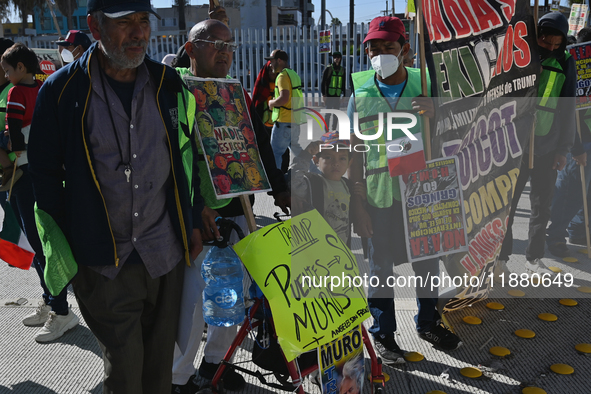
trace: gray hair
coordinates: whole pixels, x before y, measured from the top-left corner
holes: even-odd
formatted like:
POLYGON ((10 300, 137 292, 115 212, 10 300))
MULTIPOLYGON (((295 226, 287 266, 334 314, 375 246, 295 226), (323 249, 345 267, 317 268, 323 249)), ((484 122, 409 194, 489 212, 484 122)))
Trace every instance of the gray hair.
POLYGON ((98 21, 99 27, 102 32, 105 22, 106 18, 107 18, 103 11, 99 10, 98 11, 94 11, 90 14, 91 16, 92 17, 98 21))
POLYGON ((343 380, 345 378, 349 378, 356 382, 357 388, 361 391, 363 386, 364 372, 364 364, 362 361, 362 355, 359 355, 349 360, 344 364, 341 375, 343 380))

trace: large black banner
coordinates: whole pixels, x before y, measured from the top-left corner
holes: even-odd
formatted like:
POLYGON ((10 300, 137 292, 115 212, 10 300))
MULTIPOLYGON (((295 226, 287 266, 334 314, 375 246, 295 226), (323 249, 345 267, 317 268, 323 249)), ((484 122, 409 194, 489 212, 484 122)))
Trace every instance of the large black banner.
POLYGON ((459 175, 464 197, 464 208, 467 222, 468 252, 443 257, 448 273, 452 276, 472 275, 481 277, 480 286, 459 289, 458 299, 447 304, 446 309, 456 309, 473 300, 467 298, 485 298, 489 290, 489 280, 506 231, 506 223, 522 156, 528 149, 528 141, 534 119, 540 65, 536 42, 534 21, 529 8, 529 0, 423 0, 423 11, 430 42, 432 58, 429 69, 434 95, 438 96, 438 111, 433 125, 432 150, 433 158, 457 155, 459 163, 459 175))

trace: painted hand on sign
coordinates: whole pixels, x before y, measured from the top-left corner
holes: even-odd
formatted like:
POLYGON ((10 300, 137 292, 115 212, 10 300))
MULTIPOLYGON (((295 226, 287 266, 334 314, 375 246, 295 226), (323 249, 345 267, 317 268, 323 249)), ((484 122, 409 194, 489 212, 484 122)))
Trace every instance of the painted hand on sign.
POLYGON ((364 321, 369 315, 364 289, 355 257, 334 232, 318 212, 314 210, 295 217, 287 221, 268 226, 250 235, 237 244, 234 249, 270 303, 279 340, 288 361, 292 360, 299 354, 329 342, 346 332, 352 327, 364 321))

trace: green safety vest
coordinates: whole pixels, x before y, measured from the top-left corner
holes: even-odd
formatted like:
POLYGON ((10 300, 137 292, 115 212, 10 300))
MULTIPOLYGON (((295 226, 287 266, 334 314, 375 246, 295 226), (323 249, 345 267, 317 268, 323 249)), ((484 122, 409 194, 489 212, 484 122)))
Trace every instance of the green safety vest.
POLYGON ((340 67, 338 72, 332 64, 327 67, 331 67, 332 69, 331 77, 328 89, 328 97, 340 97, 342 92, 341 86, 343 85, 344 71, 344 67, 340 67))
POLYGON ((193 130, 195 123, 196 101, 194 95, 187 89, 183 89, 177 94, 178 98, 178 128, 179 144, 182 161, 186 176, 190 193, 191 202, 194 200, 193 177, 193 152, 191 136, 194 135, 193 130))
MULTIPOLYGON (((359 117, 359 131, 378 125, 377 114, 391 112, 395 110, 412 110, 410 99, 419 96, 422 92, 421 88, 420 69, 412 68, 407 68, 407 80, 400 97, 407 100, 398 100, 394 109, 390 107, 386 99, 376 101, 375 98, 384 97, 377 84, 374 70, 365 71, 352 74, 353 85, 355 100, 355 107, 359 117)), ((380 208, 386 208, 391 206, 394 199, 401 201, 400 189, 398 179, 393 179, 389 173, 385 146, 380 148, 374 145, 382 145, 386 143, 386 127, 384 126, 382 135, 376 140, 369 142, 370 148, 366 155, 366 170, 367 200, 373 206, 380 208)), ((417 124, 409 130, 414 134, 422 132, 422 122, 421 117, 417 116, 417 124)), ((392 130, 392 140, 406 136, 402 130, 392 130)), ((366 135, 372 135, 376 133, 375 129, 363 133, 366 135)), ((429 93, 431 88, 429 78, 427 77, 429 93)), ((388 117, 384 115, 384 123, 388 117)))
MULTIPOLYGON (((536 119, 535 136, 543 136, 547 135, 553 125, 554 117, 554 112, 557 107, 560 94, 566 78, 563 68, 555 58, 548 58, 542 62, 543 69, 540 77, 540 81, 538 91, 538 101, 536 119)), ((565 60, 572 56, 566 52, 565 60)))
MULTIPOLYGON (((275 122, 280 117, 281 111, 292 111, 292 122, 298 124, 305 123, 305 114, 303 110, 303 102, 302 83, 300 78, 296 72, 288 68, 285 68, 278 74, 277 79, 282 74, 287 74, 290 79, 291 87, 292 85, 291 94, 291 102, 292 108, 288 108, 283 106, 273 108, 272 121, 275 122)), ((280 93, 276 82, 274 93, 274 98, 277 99, 280 93)))

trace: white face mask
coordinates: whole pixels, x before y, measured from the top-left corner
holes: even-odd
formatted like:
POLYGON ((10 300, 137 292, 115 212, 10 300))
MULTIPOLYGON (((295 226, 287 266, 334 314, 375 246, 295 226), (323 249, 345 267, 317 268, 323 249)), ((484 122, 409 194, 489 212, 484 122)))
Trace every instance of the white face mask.
POLYGON ((380 54, 382 55, 375 56, 371 59, 372 67, 377 74, 384 79, 394 74, 398 70, 400 63, 399 57, 391 54, 380 54))
POLYGON ((72 52, 67 49, 63 49, 61 53, 61 56, 64 62, 65 63, 69 63, 74 61, 74 57, 72 52))

